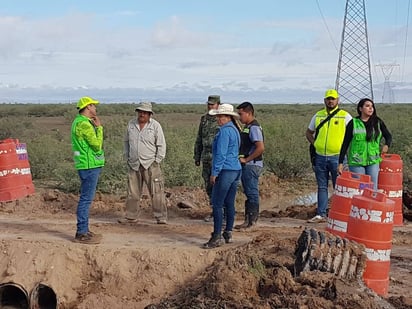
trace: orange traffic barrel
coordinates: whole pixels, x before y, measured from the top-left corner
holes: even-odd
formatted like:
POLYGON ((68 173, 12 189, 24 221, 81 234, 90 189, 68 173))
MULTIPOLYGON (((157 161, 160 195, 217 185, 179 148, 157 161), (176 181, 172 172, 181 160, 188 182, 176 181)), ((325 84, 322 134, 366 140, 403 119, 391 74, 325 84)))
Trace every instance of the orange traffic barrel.
POLYGON ((348 222, 347 237, 349 239, 365 245, 365 252, 367 257, 365 270, 363 274, 363 280, 368 287, 375 291, 378 295, 386 296, 388 292, 389 286, 390 258, 392 243, 392 239, 394 212, 394 201, 388 199, 384 193, 376 192, 371 189, 365 189, 362 195, 354 196, 352 200, 352 205, 348 222))
POLYGON ((16 146, 16 151, 18 159, 18 166, 20 169, 21 180, 24 186, 26 191, 26 195, 29 195, 35 193, 34 185, 33 185, 31 172, 29 160, 28 156, 27 147, 25 143, 17 143, 16 146))
POLYGON ((397 154, 382 154, 382 160, 380 164, 380 169, 378 179, 378 189, 382 190, 387 196, 395 202, 394 219, 394 226, 403 226, 403 204, 402 200, 403 190, 403 163, 401 157, 397 154))
POLYGON ((21 183, 20 171, 18 167, 18 159, 16 151, 16 144, 17 140, 11 139, 8 139, 0 141, 0 201, 11 201, 25 196, 26 194, 25 186, 21 183))
POLYGON ((369 175, 354 173, 348 171, 344 171, 337 178, 333 196, 332 197, 331 207, 328 214, 326 231, 339 236, 343 238, 346 237, 348 219, 351 208, 353 195, 362 195, 364 188, 373 188, 373 184, 369 175))
POLYGON ((0 308, 14 308, 29 309, 29 303, 28 294, 24 287, 18 284, 10 282, 0 284, 0 308))

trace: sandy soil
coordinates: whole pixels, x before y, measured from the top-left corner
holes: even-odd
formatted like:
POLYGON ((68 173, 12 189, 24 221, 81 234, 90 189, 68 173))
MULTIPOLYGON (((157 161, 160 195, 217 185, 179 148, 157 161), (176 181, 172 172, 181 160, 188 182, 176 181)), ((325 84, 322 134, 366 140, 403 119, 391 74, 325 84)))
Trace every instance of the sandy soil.
MULTIPOLYGON (((0 304, 7 296, 8 290, 4 290, 5 283, 15 284, 30 296, 36 300, 44 289, 38 289, 40 283, 56 294, 43 294, 43 299, 56 297, 59 308, 412 308, 412 225, 407 220, 403 226, 394 228, 393 247, 391 258, 390 287, 387 298, 381 298, 365 287, 360 280, 340 278, 330 273, 313 271, 294 277, 295 248, 298 239, 306 226, 324 231, 326 223, 313 225, 305 221, 315 213, 315 206, 296 206, 296 197, 310 192, 311 188, 291 190, 291 184, 268 178, 261 185, 262 207, 261 217, 257 227, 250 231, 234 233, 234 242, 212 250, 201 249, 201 245, 208 240, 213 224, 201 220, 210 210, 207 206, 205 194, 199 189, 176 188, 168 190, 167 198, 170 217, 167 225, 157 225, 152 218, 148 198, 143 199, 142 219, 137 224, 122 225, 117 223, 117 219, 123 216, 124 196, 112 196, 98 195, 91 211, 91 230, 104 235, 100 245, 83 245, 72 242, 75 230, 75 212, 78 196, 51 190, 38 188, 35 194, 18 201, 0 203, 0 285, 0 304)), ((52 301, 39 308, 53 308, 52 301)), ((242 206, 243 198, 239 193, 238 204, 242 206)))

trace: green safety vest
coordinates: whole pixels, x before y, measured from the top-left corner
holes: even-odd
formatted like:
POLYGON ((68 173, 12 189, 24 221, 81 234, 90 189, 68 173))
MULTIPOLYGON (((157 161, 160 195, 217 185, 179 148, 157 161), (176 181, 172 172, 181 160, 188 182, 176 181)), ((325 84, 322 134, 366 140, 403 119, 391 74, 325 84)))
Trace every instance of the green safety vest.
POLYGON ((74 158, 75 168, 79 170, 90 169, 104 166, 105 162, 104 152, 102 148, 103 142, 103 126, 94 127, 91 123, 89 118, 80 114, 77 115, 72 124, 71 131, 71 135, 72 149, 74 154, 74 158), (83 130, 83 132, 80 127, 78 128, 76 127, 79 125, 85 126, 89 129, 94 129, 92 130, 87 130, 88 134, 83 130), (86 141, 94 140, 95 143, 93 145, 86 141))
POLYGON ((382 135, 380 131, 377 138, 371 141, 366 141, 366 128, 363 121, 358 118, 353 118, 353 137, 350 146, 348 154, 348 164, 354 166, 367 166, 379 163, 383 160, 380 155, 380 143, 382 135))

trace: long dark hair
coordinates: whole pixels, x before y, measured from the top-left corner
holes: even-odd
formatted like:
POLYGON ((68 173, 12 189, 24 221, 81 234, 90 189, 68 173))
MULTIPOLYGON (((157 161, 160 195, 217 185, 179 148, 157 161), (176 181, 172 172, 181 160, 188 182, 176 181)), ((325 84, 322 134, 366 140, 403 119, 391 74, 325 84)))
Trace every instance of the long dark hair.
POLYGON ((361 114, 360 108, 363 108, 364 104, 368 101, 372 103, 373 109, 373 113, 365 124, 366 132, 366 140, 369 141, 376 140, 380 134, 380 130, 379 125, 380 119, 377 115, 376 108, 374 103, 372 99, 366 98, 364 98, 359 101, 357 108, 358 118, 360 118, 361 114))
POLYGON ((232 122, 239 131, 240 132, 242 132, 242 126, 238 119, 232 116, 231 115, 231 120, 232 122))

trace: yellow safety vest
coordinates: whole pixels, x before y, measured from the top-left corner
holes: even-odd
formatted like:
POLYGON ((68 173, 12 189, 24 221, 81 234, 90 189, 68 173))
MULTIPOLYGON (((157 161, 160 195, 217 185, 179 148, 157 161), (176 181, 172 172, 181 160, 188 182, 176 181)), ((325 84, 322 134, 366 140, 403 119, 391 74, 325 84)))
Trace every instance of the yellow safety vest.
MULTIPOLYGON (((321 127, 319 131, 314 144, 317 154, 325 156, 339 155, 342 143, 344 138, 346 126, 346 122, 345 119, 348 114, 345 110, 340 110, 337 114, 333 116, 330 120, 321 127)), ((328 115, 326 108, 316 113, 315 128, 325 119, 328 115)), ((339 108, 337 106, 335 109, 339 108)), ((334 112, 332 110, 330 113, 334 112)))

